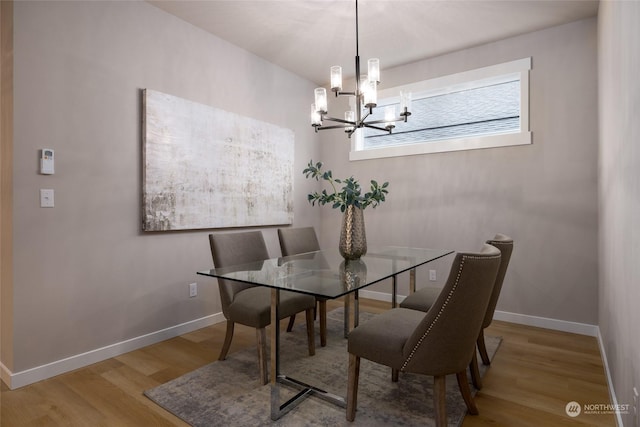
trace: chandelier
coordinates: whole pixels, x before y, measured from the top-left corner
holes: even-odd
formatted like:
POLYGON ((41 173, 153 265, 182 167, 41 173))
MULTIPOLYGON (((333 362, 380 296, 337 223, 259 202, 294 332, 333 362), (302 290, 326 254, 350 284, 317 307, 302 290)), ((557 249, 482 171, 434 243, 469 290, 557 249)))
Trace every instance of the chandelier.
POLYGON ((344 129, 350 138, 357 128, 370 128, 390 134, 398 121, 407 122, 407 118, 411 115, 411 92, 400 92, 400 110, 399 115, 396 111, 394 104, 385 107, 384 119, 375 120, 369 117, 373 114, 373 110, 377 105, 377 87, 380 82, 380 68, 379 59, 373 58, 368 60, 367 76, 360 77, 360 64, 358 40, 358 0, 355 4, 356 30, 355 83, 355 91, 350 92, 342 91, 342 66, 334 66, 330 67, 330 75, 331 89, 334 93, 336 98, 340 96, 355 96, 355 111, 346 111, 343 119, 328 116, 328 105, 327 90, 323 88, 315 88, 314 93, 315 103, 311 105, 311 124, 316 131, 330 129, 344 129), (327 126, 323 125, 323 121, 331 121, 339 124, 327 126))

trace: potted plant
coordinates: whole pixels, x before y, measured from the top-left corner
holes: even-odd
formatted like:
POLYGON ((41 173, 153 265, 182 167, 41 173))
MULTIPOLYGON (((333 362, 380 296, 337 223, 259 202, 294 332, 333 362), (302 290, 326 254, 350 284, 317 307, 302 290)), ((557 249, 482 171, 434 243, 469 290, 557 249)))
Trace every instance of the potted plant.
POLYGON ((365 254, 367 250, 363 211, 368 206, 376 207, 386 200, 389 182, 385 182, 381 185, 375 180, 370 181, 370 191, 363 194, 360 183, 352 176, 345 179, 334 178, 330 170, 324 171, 322 162, 314 163, 311 159, 303 173, 306 178, 326 181, 330 186, 329 191, 325 188, 320 192, 315 192, 308 195, 308 201, 314 206, 316 202, 321 205, 331 204, 332 208, 341 210, 343 217, 339 247, 340 254, 346 259, 358 259, 365 254))

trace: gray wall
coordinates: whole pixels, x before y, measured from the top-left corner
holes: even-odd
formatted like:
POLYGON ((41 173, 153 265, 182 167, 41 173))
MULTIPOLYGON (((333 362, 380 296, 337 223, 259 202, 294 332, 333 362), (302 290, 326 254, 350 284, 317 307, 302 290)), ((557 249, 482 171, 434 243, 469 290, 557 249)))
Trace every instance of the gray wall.
MULTIPOLYGON (((206 231, 159 233, 141 233, 141 89, 147 87, 291 129, 295 132, 296 172, 317 152, 317 137, 308 128, 308 106, 313 84, 143 2, 15 2, 14 301, 13 342, 3 346, 3 353, 13 352, 13 366, 8 366, 14 373, 220 312, 217 284, 212 279, 197 277, 195 272, 212 266, 206 231), (44 147, 56 149, 56 175, 38 175, 38 150, 44 147), (39 188, 54 188, 56 208, 39 209, 39 188), (188 283, 199 281, 199 297, 188 299, 188 283)), ((314 185, 295 173, 295 225, 319 225, 320 212, 307 205, 304 194, 314 185)), ((264 229, 271 254, 280 255, 275 228, 264 229)))
MULTIPOLYGON (((515 249, 498 308, 503 311, 596 325, 598 321, 597 168, 597 57, 596 22, 593 18, 441 56, 389 70, 383 68, 381 89, 531 56, 533 65, 530 74, 530 125, 533 136, 533 145, 348 162, 349 140, 339 132, 321 134, 322 161, 338 176, 354 175, 366 182, 372 178, 390 182, 390 193, 387 202, 376 209, 366 209, 365 216, 368 243, 373 244, 390 244, 474 250, 485 240, 500 232, 511 235, 515 241, 515 249)), ((327 211, 322 216, 323 246, 337 245, 340 214, 327 211)), ((438 278, 445 279, 448 266, 438 265, 438 278)), ((424 282, 427 273, 418 272, 418 280, 424 282)), ((386 284, 377 289, 390 292, 386 284)))
MULTIPOLYGON (((640 68, 640 26, 640 3, 628 1, 600 2, 598 22, 599 46, 599 80, 600 163, 599 167, 600 211, 600 279, 599 318, 601 334, 618 403, 633 405, 632 389, 634 385, 640 393, 640 311, 638 307, 640 300, 640 174, 640 84, 637 79, 640 68)), ((632 408, 630 414, 622 416, 624 425, 632 426, 632 408)))
MULTIPOLYGON (((534 145, 355 162, 348 162, 349 142, 340 131, 313 134, 307 116, 314 85, 142 2, 17 2, 15 6, 14 290, 13 342, 2 350, 11 352, 15 362, 7 368, 17 372, 218 312, 220 308, 216 284, 193 273, 211 264, 206 231, 146 234, 140 231, 141 174, 141 139, 140 88, 150 88, 293 129, 296 137, 295 225, 316 225, 323 246, 337 245, 340 217, 336 210, 307 206, 305 195, 315 186, 300 175, 308 159, 321 160, 338 175, 353 174, 364 181, 373 178, 392 182, 388 203, 366 212, 369 243, 474 249, 496 232, 511 234, 517 244, 498 309, 502 310, 597 325, 597 124, 596 20, 586 20, 383 71, 383 88, 531 56, 531 127, 534 145), (56 176, 37 175, 37 153, 43 147, 56 149, 56 176), (38 189, 55 188, 56 208, 38 208, 38 189), (189 299, 187 285, 194 280, 200 283, 199 298, 189 299)), ((271 254, 279 255, 274 227, 265 230, 271 254)), ((447 275, 448 261, 437 264, 440 282, 447 275)))

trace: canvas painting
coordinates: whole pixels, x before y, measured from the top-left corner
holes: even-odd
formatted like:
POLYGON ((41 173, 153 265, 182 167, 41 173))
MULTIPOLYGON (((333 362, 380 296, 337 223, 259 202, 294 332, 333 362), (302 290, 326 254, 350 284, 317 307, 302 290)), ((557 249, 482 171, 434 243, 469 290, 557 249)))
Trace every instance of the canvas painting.
POLYGON ((289 224, 293 223, 293 180, 294 134, 291 130, 163 93, 146 89, 143 95, 144 124, 143 135, 143 231, 181 230, 289 224))

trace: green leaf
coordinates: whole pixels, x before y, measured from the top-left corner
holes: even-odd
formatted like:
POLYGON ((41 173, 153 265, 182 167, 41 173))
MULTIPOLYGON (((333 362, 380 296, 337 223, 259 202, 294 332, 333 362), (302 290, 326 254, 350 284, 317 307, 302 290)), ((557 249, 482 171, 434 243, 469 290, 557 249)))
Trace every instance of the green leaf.
POLYGON ((341 212, 345 212, 347 206, 354 206, 363 209, 370 205, 375 207, 385 200, 385 195, 387 192, 388 182, 384 182, 381 187, 377 180, 371 180, 370 191, 363 194, 360 184, 353 176, 343 179, 333 177, 332 171, 322 171, 323 163, 310 160, 303 173, 307 179, 312 178, 318 181, 322 180, 327 182, 330 186, 329 191, 325 188, 320 193, 316 192, 308 194, 307 198, 310 203, 315 206, 316 201, 319 205, 331 204, 334 209, 340 208, 341 212))

